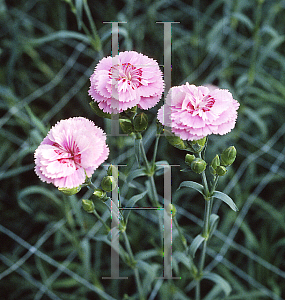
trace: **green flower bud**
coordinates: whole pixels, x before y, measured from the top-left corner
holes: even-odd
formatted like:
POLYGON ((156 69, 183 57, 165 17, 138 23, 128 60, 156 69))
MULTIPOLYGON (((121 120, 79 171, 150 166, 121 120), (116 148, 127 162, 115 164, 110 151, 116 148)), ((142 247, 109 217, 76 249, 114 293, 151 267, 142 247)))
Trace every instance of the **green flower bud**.
POLYGON ((236 155, 237 154, 236 150, 234 146, 230 146, 230 147, 224 150, 221 155, 221 164, 225 166, 229 166, 230 165, 235 161, 236 155))
POLYGON ((58 188, 58 190, 65 194, 69 196, 73 195, 77 193, 81 190, 81 188, 79 185, 78 187, 70 188, 58 188))
POLYGON ((192 162, 195 158, 195 156, 187 153, 185 157, 185 163, 190 166, 192 162))
MULTIPOLYGON (((115 166, 111 165, 108 167, 107 174, 107 175, 112 176, 113 174, 112 175, 113 168, 115 168, 115 166)), ((116 168, 114 171, 114 173, 116 173, 116 168)), ((118 170, 117 173, 119 173, 118 170)), ((118 177, 118 174, 117 175, 118 177)))
POLYGON ((106 192, 101 189, 95 189, 93 193, 93 194, 95 198, 95 199, 103 201, 106 201, 108 198, 106 192))
POLYGON ((199 158, 195 158, 192 162, 191 164, 191 168, 194 172, 199 174, 203 172, 206 168, 207 164, 203 159, 199 158))
POLYGON ((133 123, 135 131, 139 132, 143 131, 147 128, 148 124, 148 118, 146 114, 142 112, 142 113, 137 114, 134 118, 133 123))
POLYGON ((169 204, 166 208, 166 210, 169 216, 170 215, 172 214, 172 217, 175 217, 177 211, 176 210, 175 206, 173 204, 169 204))
POLYGON ((101 186, 103 190, 106 190, 104 191, 109 192, 115 189, 116 185, 116 181, 114 177, 112 176, 106 176, 102 179, 101 184, 101 186))
POLYGON ((85 211, 89 213, 92 213, 94 211, 95 207, 94 203, 92 202, 94 201, 83 199, 82 200, 82 206, 85 211))
POLYGON ((218 167, 216 166, 220 166, 220 160, 218 155, 216 155, 213 159, 211 163, 211 166, 214 170, 218 167))
POLYGON ((224 176, 226 174, 227 170, 224 166, 217 166, 216 170, 215 170, 217 175, 220 176, 224 176))
POLYGON ((130 134, 134 132, 134 128, 132 123, 131 120, 127 119, 120 119, 119 122, 121 128, 124 133, 129 134, 130 134))

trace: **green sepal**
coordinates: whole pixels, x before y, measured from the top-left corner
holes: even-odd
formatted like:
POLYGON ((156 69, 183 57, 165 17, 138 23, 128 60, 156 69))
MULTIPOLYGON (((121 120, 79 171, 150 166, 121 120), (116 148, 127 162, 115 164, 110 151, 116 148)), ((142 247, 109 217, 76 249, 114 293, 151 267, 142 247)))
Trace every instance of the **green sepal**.
POLYGON ((70 196, 75 194, 79 192, 81 190, 81 186, 77 186, 79 187, 69 188, 59 188, 57 189, 66 195, 70 196))
POLYGON ((133 125, 136 132, 140 132, 146 130, 148 125, 148 118, 146 114, 142 112, 141 112, 134 117, 133 121, 133 125))

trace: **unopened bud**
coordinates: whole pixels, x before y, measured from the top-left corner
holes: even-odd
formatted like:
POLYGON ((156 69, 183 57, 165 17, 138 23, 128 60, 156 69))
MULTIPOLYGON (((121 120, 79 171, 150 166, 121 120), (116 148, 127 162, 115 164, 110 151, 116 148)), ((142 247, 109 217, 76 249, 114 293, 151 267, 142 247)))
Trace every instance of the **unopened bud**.
POLYGON ((101 186, 103 190, 106 190, 104 191, 109 192, 115 189, 116 185, 116 181, 114 177, 112 176, 106 176, 102 179, 101 184, 101 186))
POLYGON ((166 208, 166 210, 169 216, 170 215, 172 214, 172 217, 175 217, 176 213, 176 209, 174 205, 170 203, 166 208))
POLYGON ((107 175, 111 176, 113 172, 114 169, 114 177, 115 175, 116 177, 115 173, 116 175, 116 172, 118 177, 118 173, 119 173, 116 167, 112 165, 110 165, 107 170, 107 175))
POLYGON ((69 196, 73 195, 77 193, 81 190, 81 188, 79 185, 78 187, 70 188, 58 188, 58 190, 65 194, 69 196))
POLYGON ((216 170, 215 170, 217 175, 220 176, 224 176, 226 174, 227 170, 224 166, 217 166, 216 170))
POLYGON ((143 131, 147 128, 148 124, 148 118, 146 114, 142 112, 142 113, 137 114, 134 118, 133 123, 135 131, 139 132, 143 131))
POLYGON ((129 134, 130 134, 134 132, 134 128, 132 123, 131 120, 127 119, 120 119, 119 122, 121 128, 124 133, 129 134))
POLYGON ((229 166, 230 165, 235 161, 236 155, 237 154, 236 150, 234 146, 230 146, 230 147, 224 150, 221 155, 221 164, 225 166, 229 166))
POLYGON ((206 163, 203 159, 199 158, 195 158, 192 162, 191 164, 191 168, 194 172, 199 174, 203 172, 206 168, 207 164, 206 163))
POLYGON ((187 153, 185 157, 185 163, 190 166, 192 162, 195 158, 195 156, 187 153))
POLYGON ((219 165, 220 167, 220 160, 218 155, 216 155, 213 159, 211 163, 211 167, 215 170, 219 165))
POLYGON ((94 203, 92 202, 94 201, 83 199, 82 200, 82 206, 85 211, 89 213, 92 213, 94 211, 95 207, 94 203))
POLYGON ((106 201, 108 197, 107 196, 106 192, 101 189, 95 189, 93 193, 93 194, 95 198, 95 199, 103 201, 106 201))

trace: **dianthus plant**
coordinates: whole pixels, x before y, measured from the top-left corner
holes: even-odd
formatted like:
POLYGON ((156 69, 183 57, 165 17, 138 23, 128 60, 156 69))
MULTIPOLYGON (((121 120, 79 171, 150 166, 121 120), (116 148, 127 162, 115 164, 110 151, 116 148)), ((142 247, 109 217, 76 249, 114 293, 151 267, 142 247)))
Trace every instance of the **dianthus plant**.
MULTIPOLYGON (((232 289, 227 281, 217 274, 206 272, 204 267, 208 244, 216 228, 219 217, 212 213, 213 199, 220 199, 234 211, 238 210, 234 202, 228 195, 216 190, 219 178, 226 175, 228 167, 233 163, 236 157, 236 150, 234 146, 230 146, 214 156, 209 162, 204 161, 208 138, 212 134, 223 135, 231 131, 235 126, 239 104, 229 91, 215 86, 196 86, 187 82, 183 85, 170 88, 164 103, 157 111, 157 129, 152 159, 147 158, 142 134, 148 127, 148 116, 146 110, 155 107, 161 98, 164 88, 163 74, 155 60, 134 51, 125 51, 114 57, 106 57, 99 62, 90 78, 89 94, 92 99, 90 106, 99 116, 111 119, 114 114, 123 133, 134 138, 134 153, 137 159, 137 164, 127 178, 127 182, 135 181, 139 177, 146 177, 146 190, 125 200, 125 208, 133 208, 138 201, 148 195, 153 207, 164 210, 164 218, 158 212, 157 221, 161 234, 164 238, 164 271, 157 275, 165 279, 175 279, 172 275, 171 255, 182 262, 189 269, 195 288, 195 300, 201 299, 201 280, 206 279, 214 281, 228 295, 232 289), (185 235, 178 223, 175 205, 171 203, 171 194, 161 197, 157 192, 154 175, 164 170, 164 175, 170 167, 168 162, 156 162, 156 155, 160 151, 159 144, 160 135, 165 137, 170 144, 185 153, 185 171, 199 174, 202 182, 186 181, 181 182, 179 188, 190 188, 199 192, 205 200, 205 211, 201 233, 191 239, 185 235), (166 243, 166 232, 169 227, 167 222, 173 222, 183 245, 184 251, 175 256, 175 248, 166 243)), ((130 210, 124 210, 122 214, 118 205, 118 170, 114 165, 109 167, 99 187, 93 184, 91 178, 94 171, 108 158, 109 152, 104 131, 85 118, 79 117, 59 121, 51 130, 35 152, 35 171, 41 180, 53 184, 66 194, 71 195, 77 193, 84 185, 92 190, 92 197, 82 200, 82 207, 86 212, 94 214, 103 224, 107 231, 111 233, 111 247, 115 247, 116 253, 133 269, 137 287, 137 296, 141 299, 147 299, 150 287, 142 283, 140 271, 141 264, 136 261, 126 232, 130 210), (112 222, 111 227, 102 219, 95 206, 98 199, 107 205, 111 211, 112 222), (123 236, 125 244, 124 251, 113 241, 119 233, 123 236)), ((119 270, 110 272, 119 276, 119 270)), ((119 266, 113 266, 111 261, 111 269, 119 266)))

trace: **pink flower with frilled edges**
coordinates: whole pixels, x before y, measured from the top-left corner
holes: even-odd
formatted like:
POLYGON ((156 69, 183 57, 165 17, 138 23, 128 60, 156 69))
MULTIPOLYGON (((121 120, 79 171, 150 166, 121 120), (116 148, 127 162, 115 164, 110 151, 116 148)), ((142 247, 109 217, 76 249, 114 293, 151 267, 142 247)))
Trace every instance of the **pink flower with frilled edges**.
POLYGON ((107 159, 110 150, 106 144, 106 136, 104 132, 91 121, 82 117, 75 117, 59 121, 55 126, 54 125, 36 150, 34 155, 35 159, 35 171, 41 180, 48 183, 53 183, 56 187, 63 188, 72 188, 77 187, 85 182, 86 176, 90 178, 95 169, 107 159))
POLYGON ((216 88, 210 89, 204 86, 197 86, 186 83, 185 85, 172 87, 169 92, 166 98, 166 103, 158 110, 158 120, 164 125, 171 127, 172 132, 183 140, 197 140, 202 138, 211 134, 218 134, 222 135, 228 133, 234 128, 237 117, 237 111, 239 107, 239 103, 233 99, 232 95, 228 90, 216 88))
POLYGON ((148 109, 156 105, 160 99, 164 88, 164 82, 162 77, 162 73, 156 61, 140 53, 133 51, 120 52, 120 53, 114 57, 108 57, 104 58, 99 62, 90 78, 91 85, 89 91, 88 91, 93 100, 98 103, 100 109, 108 113, 119 113, 137 105, 142 109, 148 109))

